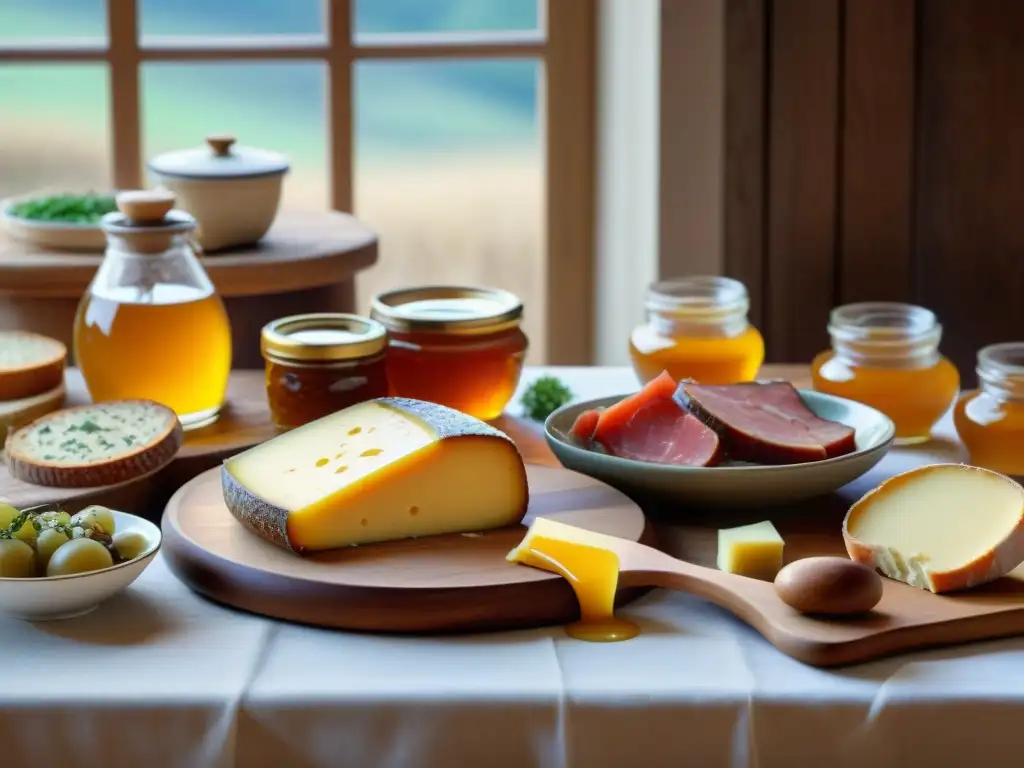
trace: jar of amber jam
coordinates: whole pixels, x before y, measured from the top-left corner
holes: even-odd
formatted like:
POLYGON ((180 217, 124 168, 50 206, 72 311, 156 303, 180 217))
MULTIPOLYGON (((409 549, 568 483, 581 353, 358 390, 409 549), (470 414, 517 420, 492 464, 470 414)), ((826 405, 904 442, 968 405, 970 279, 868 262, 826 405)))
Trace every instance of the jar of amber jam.
POLYGON ((388 389, 385 360, 386 356, 387 334, 383 326, 375 321, 354 315, 335 313, 320 313, 286 317, 267 324, 261 331, 261 351, 265 361, 267 399, 273 421, 280 430, 297 427, 358 403, 387 395, 388 389))
POLYGON ((442 404, 484 420, 497 419, 514 395, 522 372, 528 341, 520 326, 523 312, 522 301, 506 291, 474 287, 430 286, 383 293, 373 298, 371 316, 387 328, 389 343, 387 362, 388 376, 392 394, 442 404))
POLYGON ((932 312, 921 307, 902 303, 868 302, 841 306, 832 311, 828 328, 832 348, 818 355, 812 362, 812 382, 816 390, 863 403, 883 412, 894 422, 896 443, 910 444, 930 440, 931 429, 951 405, 959 390, 959 374, 955 366, 938 351, 943 329, 932 312))
POLYGON ((1009 475, 1024 476, 1024 341, 992 345, 984 348, 977 354, 978 389, 965 391, 959 398, 954 411, 954 419, 957 433, 969 452, 971 463, 1009 475))
POLYGON ((709 276, 686 278, 656 283, 649 288, 646 299, 647 322, 634 330, 630 339, 630 350, 634 369, 644 384, 667 370, 676 380, 692 379, 705 384, 728 384, 753 380, 763 362, 765 351, 762 335, 748 321, 749 299, 745 285, 731 278, 709 276))

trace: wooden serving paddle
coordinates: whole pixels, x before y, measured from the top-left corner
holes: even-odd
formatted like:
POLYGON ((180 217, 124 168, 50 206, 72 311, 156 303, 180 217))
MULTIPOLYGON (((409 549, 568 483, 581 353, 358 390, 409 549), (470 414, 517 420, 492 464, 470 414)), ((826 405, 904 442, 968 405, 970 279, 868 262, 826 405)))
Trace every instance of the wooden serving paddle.
MULTIPOLYGON (((508 560, 562 574, 570 581, 580 599, 583 622, 608 623, 616 582, 602 573, 611 561, 602 559, 601 554, 612 553, 617 560, 617 588, 652 587, 683 591, 705 599, 729 611, 759 632, 784 653, 807 663, 824 666, 852 661, 835 652, 837 645, 849 642, 847 629, 850 625, 839 607, 826 618, 803 614, 784 602, 775 584, 684 562, 644 544, 589 531, 540 517, 534 521, 524 539, 508 556, 508 560), (601 595, 600 582, 611 583, 611 596, 601 595)), ((796 586, 810 587, 809 580, 814 578, 815 568, 802 568, 795 572, 796 586)), ((858 609, 855 621, 872 622, 871 614, 858 609)), ((835 562, 840 558, 819 558, 835 562)), ((853 568, 863 567, 849 561, 853 568)), ((585 636, 569 631, 577 637, 585 636)))

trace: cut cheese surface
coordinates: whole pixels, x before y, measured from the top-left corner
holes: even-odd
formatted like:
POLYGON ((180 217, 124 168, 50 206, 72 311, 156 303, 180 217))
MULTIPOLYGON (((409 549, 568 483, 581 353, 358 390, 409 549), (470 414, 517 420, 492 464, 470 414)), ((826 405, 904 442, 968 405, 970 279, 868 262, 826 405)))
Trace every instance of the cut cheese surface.
POLYGON ((978 585, 1007 574, 1024 560, 1024 489, 1009 478, 987 470, 961 465, 934 465, 919 468, 892 478, 870 492, 852 507, 844 524, 844 538, 851 558, 875 567, 887 576, 936 593, 978 585))
POLYGON ((224 462, 224 493, 228 508, 244 525, 274 542, 297 551, 320 551, 352 545, 447 533, 478 531, 512 524, 522 519, 527 505, 526 470, 515 446, 504 434, 482 422, 442 406, 411 400, 387 398, 360 404, 281 435, 224 462))
POLYGON ((783 565, 784 541, 770 520, 757 523, 718 531, 718 552, 717 563, 719 570, 726 572, 769 581, 774 579, 783 565))
POLYGON ((569 635, 582 640, 606 642, 630 639, 640 633, 636 624, 613 616, 619 573, 619 559, 613 548, 620 540, 613 537, 539 517, 532 524, 522 542, 507 555, 507 560, 554 573, 560 575, 568 581, 576 594, 582 620, 566 628, 569 635))

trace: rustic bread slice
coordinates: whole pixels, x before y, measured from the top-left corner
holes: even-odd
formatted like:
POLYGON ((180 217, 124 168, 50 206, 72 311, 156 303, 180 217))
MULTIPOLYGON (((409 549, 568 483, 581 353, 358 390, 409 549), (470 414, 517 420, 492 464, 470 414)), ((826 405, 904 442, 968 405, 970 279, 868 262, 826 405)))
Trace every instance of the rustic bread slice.
POLYGON ((59 341, 39 334, 19 331, 1 331, 0 336, 0 400, 14 400, 50 392, 63 383, 63 377, 67 354, 66 346, 59 341))
POLYGON ((61 487, 90 487, 111 485, 137 478, 161 468, 173 459, 183 442, 183 430, 175 413, 164 405, 148 400, 122 400, 74 407, 48 414, 8 434, 5 447, 7 465, 11 475, 20 480, 39 485, 61 487))
POLYGON ((41 394, 15 400, 0 401, 0 435, 6 436, 9 431, 20 427, 63 406, 66 394, 65 385, 62 383, 53 389, 41 394))

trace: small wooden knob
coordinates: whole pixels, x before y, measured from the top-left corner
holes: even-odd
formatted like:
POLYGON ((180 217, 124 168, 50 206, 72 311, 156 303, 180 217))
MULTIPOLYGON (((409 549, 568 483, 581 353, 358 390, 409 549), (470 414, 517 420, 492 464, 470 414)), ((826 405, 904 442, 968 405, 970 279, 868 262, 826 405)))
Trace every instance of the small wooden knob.
POLYGON ((173 208, 175 201, 175 196, 172 192, 164 190, 133 190, 118 193, 115 199, 118 209, 132 221, 142 223, 156 223, 162 221, 169 211, 173 208))
POLYGON ((213 134, 206 137, 207 142, 217 156, 223 157, 228 155, 230 151, 230 147, 235 143, 236 139, 232 134, 213 134))

